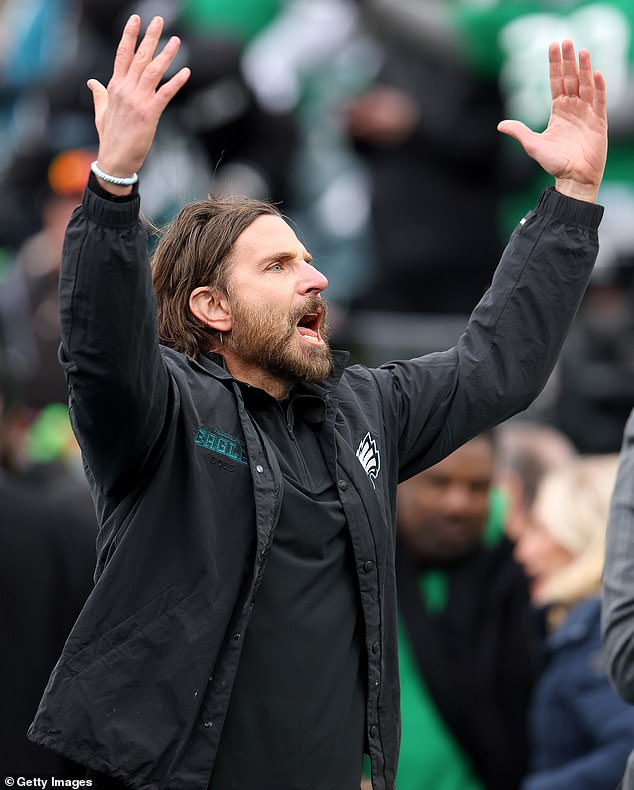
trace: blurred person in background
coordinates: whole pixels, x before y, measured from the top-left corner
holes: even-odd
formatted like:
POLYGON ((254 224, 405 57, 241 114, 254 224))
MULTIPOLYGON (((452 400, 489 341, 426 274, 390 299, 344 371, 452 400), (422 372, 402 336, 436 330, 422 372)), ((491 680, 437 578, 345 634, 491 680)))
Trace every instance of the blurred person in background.
POLYGON ((20 460, 23 429, 20 384, 7 369, 4 354, 0 360, 0 515, 0 634, 0 698, 0 776, 54 776, 58 778, 82 778, 86 772, 65 758, 31 743, 26 739, 26 731, 54 663, 79 612, 90 592, 95 562, 96 519, 86 484, 73 473, 50 469, 47 463, 26 469, 20 460))
MULTIPOLYGON (((617 691, 626 702, 634 705, 634 475, 634 411, 633 409, 625 428, 616 480, 611 505, 608 527, 602 591, 602 633, 611 678, 617 691)), ((630 757, 622 785, 625 790, 634 789, 634 750, 630 757)))
POLYGON ((600 627, 600 590, 609 507, 616 471, 616 455, 581 457, 566 467, 548 474, 539 485, 531 524, 520 536, 515 555, 530 579, 532 601, 536 607, 545 607, 550 631, 546 644, 546 663, 535 690, 530 713, 531 767, 521 790, 568 790, 575 788, 614 790, 625 768, 628 755, 634 745, 634 709, 621 701, 609 682, 607 661, 602 649, 600 627))
POLYGON ((399 654, 403 731, 397 780, 398 790, 510 790, 517 788, 528 766, 527 715, 529 697, 539 668, 539 637, 532 629, 527 578, 512 556, 513 546, 504 535, 503 508, 493 489, 496 447, 492 432, 474 438, 439 463, 399 485, 397 508, 397 583, 399 610, 399 654))
POLYGON ((44 145, 24 153, 14 159, 6 180, 13 185, 13 194, 19 193, 19 202, 23 204, 28 200, 39 221, 39 230, 23 242, 14 256, 6 279, 0 283, 0 324, 5 341, 6 361, 21 384, 24 404, 37 412, 52 403, 66 404, 68 399, 67 386, 57 357, 61 337, 58 302, 59 274, 65 230, 73 210, 80 201, 96 153, 82 149, 55 151, 44 145))
POLYGON ((383 64, 370 88, 348 104, 346 111, 347 132, 367 161, 371 173, 372 205, 371 226, 377 261, 376 279, 354 302, 355 310, 467 315, 487 288, 502 245, 497 219, 501 178, 500 159, 502 140, 495 132, 496 122, 503 114, 503 102, 496 80, 475 71, 453 26, 453 2, 404 2, 400 0, 362 0, 362 18, 380 49, 383 64), (424 249, 424 260, 416 253, 424 249))
POLYGON ((543 476, 549 472, 568 464, 577 454, 574 445, 563 433, 549 425, 523 421, 512 420, 496 427, 496 460, 495 485, 506 501, 505 532, 512 541, 516 542, 530 522, 533 505, 539 483, 543 476))
MULTIPOLYGON (((28 742, 25 733, 53 665, 91 588, 96 558, 96 521, 88 487, 80 472, 79 449, 69 426, 67 389, 58 359, 60 336, 58 290, 62 245, 67 222, 83 191, 94 154, 80 147, 68 147, 86 140, 64 113, 49 114, 47 107, 34 99, 73 50, 70 3, 56 2, 8 2, 2 10, 2 29, 12 34, 0 43, 0 55, 8 58, 0 87, 0 131, 2 142, 0 198, 0 242, 3 246, 3 265, 0 277, 0 588, 3 605, 0 612, 0 698, 0 770, 4 776, 50 776, 79 779, 86 773, 70 760, 28 742)), ((76 77, 66 85, 66 93, 77 81, 76 77)))
POLYGON ((141 787, 304 787, 342 790, 358 786, 364 747, 369 750, 375 790, 394 787, 400 728, 398 693, 393 526, 397 483, 436 463, 474 435, 525 406, 544 383, 592 268, 601 209, 594 204, 605 156, 605 84, 584 50, 577 60, 572 41, 549 47, 553 108, 549 129, 539 136, 513 120, 499 124, 552 172, 555 182, 515 231, 491 286, 454 350, 374 368, 346 367, 347 354, 329 351, 322 293, 328 283, 301 242, 272 205, 251 200, 206 200, 186 206, 164 235, 149 271, 136 185, 162 112, 190 76, 187 67, 159 85, 181 42, 173 37, 157 55, 163 20, 155 18, 138 46, 141 19, 135 15, 127 23, 108 88, 91 79, 100 141, 98 161, 67 232, 61 282, 62 358, 70 384, 72 412, 101 524, 96 584, 52 674, 28 736, 117 781, 141 787))
POLYGON ((634 703, 634 410, 627 423, 624 434, 608 527, 603 585, 603 633, 612 678, 621 696, 630 703, 634 703))
MULTIPOLYGON (((624 428, 634 398, 634 251, 628 258, 599 268, 590 284, 563 350, 555 378, 558 393, 553 418, 557 426, 568 435, 582 453, 618 452, 624 428)), ((623 222, 631 226, 631 217, 623 217, 623 222)))

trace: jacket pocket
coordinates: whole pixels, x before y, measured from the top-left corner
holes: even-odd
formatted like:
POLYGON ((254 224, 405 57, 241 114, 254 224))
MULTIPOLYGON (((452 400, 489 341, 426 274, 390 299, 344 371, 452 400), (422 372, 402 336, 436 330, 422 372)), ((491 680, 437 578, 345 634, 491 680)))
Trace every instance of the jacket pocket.
POLYGON ((166 615, 181 601, 183 596, 179 585, 172 585, 166 590, 156 596, 139 609, 117 624, 106 631, 77 652, 62 660, 61 665, 65 665, 68 671, 74 675, 78 675, 91 665, 96 658, 103 658, 113 651, 122 648, 128 640, 135 636, 139 636, 146 630, 151 628, 156 621, 166 615))

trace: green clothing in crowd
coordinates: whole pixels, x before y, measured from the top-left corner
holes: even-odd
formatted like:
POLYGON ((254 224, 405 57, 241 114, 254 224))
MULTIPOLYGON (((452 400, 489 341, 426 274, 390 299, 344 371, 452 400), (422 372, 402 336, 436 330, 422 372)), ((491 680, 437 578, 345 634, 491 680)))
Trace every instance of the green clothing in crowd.
POLYGON ((183 20, 192 30, 210 33, 225 33, 245 42, 257 35, 276 15, 282 7, 282 0, 184 0, 182 16, 183 20))

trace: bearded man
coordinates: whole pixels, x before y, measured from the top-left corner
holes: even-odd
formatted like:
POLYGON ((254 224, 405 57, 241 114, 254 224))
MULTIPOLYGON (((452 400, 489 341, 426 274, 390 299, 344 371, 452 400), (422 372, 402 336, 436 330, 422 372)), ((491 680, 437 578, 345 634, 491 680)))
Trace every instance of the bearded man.
POLYGON ((397 483, 433 464, 474 435, 528 405, 546 381, 587 282, 597 250, 596 229, 603 210, 595 204, 606 153, 605 86, 585 51, 576 59, 572 41, 549 48, 553 105, 550 127, 540 136, 511 120, 501 123, 557 180, 515 232, 492 284, 455 349, 374 369, 345 367, 346 355, 328 348, 323 291, 328 284, 291 228, 271 205, 243 199, 201 201, 182 210, 165 236, 152 261, 158 320, 137 194, 130 185, 148 153, 161 112, 190 75, 186 68, 158 87, 180 43, 173 37, 155 57, 163 21, 155 17, 137 49, 141 19, 135 15, 126 24, 108 88, 91 80, 100 146, 91 182, 68 228, 61 281, 62 361, 68 376, 73 424, 80 442, 100 524, 96 584, 53 672, 29 737, 126 786, 148 790, 247 790, 357 790, 364 750, 370 755, 374 790, 394 790, 400 731, 395 609, 394 520, 397 483))

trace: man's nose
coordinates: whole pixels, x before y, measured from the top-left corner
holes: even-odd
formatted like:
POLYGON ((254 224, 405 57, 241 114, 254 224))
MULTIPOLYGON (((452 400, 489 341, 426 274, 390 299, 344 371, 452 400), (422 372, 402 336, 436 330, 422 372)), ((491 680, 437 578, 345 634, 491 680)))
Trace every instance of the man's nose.
POLYGON ((300 292, 305 295, 318 294, 325 290, 328 285, 328 281, 326 277, 309 262, 304 262, 302 269, 300 292))
POLYGON ((464 487, 460 485, 454 485, 449 487, 445 493, 444 500, 444 504, 446 512, 452 515, 461 515, 469 510, 470 502, 470 495, 468 490, 464 487))

